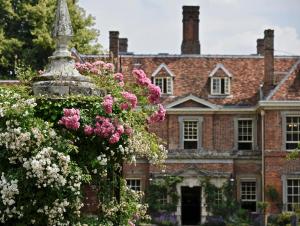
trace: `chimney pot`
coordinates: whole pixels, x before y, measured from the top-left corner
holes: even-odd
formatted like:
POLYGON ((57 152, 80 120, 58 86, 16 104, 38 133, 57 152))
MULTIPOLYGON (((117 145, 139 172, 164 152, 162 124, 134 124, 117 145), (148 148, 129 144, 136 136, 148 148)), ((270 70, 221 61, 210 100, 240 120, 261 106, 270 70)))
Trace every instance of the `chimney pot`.
POLYGON ((264 39, 257 39, 257 54, 260 55, 264 55, 264 39))
POLYGON ((181 47, 181 53, 184 54, 200 54, 200 50, 199 31, 199 11, 200 7, 198 6, 184 6, 182 7, 183 11, 183 21, 182 19, 183 27, 183 39, 181 47))
POLYGON ((109 34, 109 48, 110 52, 113 56, 114 58, 118 56, 119 54, 119 32, 117 31, 110 31, 109 34))
POLYGON ((128 52, 128 39, 126 38, 120 38, 119 41, 119 52, 126 53, 128 52))

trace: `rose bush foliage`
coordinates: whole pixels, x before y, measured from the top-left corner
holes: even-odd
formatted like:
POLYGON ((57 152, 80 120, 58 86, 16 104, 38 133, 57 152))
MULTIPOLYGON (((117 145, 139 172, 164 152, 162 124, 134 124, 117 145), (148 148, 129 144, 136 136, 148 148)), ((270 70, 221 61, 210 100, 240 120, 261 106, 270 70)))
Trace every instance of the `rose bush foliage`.
POLYGON ((147 217, 146 213, 147 205, 142 204, 142 196, 127 189, 126 185, 122 180, 122 169, 123 163, 135 163, 136 158, 145 158, 154 163, 161 164, 166 157, 167 152, 162 143, 155 134, 150 132, 152 124, 164 121, 166 110, 159 104, 160 92, 159 87, 155 86, 142 70, 133 70, 135 83, 126 83, 121 73, 114 73, 114 65, 98 61, 93 63, 76 64, 77 69, 83 74, 90 77, 99 89, 105 90, 106 96, 74 96, 50 98, 46 96, 33 98, 29 96, 27 92, 21 94, 8 89, 0 88, 0 169, 1 176, 0 185, 1 198, 0 203, 0 222, 5 224, 18 223, 22 225, 78 225, 81 205, 81 182, 92 184, 98 188, 98 196, 99 209, 94 223, 101 225, 132 224, 147 217))
POLYGON ((69 141, 58 135, 49 123, 34 116, 36 105, 35 99, 26 97, 8 89, 0 88, 0 170, 1 174, 0 187, 0 223, 4 225, 74 225, 79 222, 80 208, 82 208, 80 187, 83 178, 80 168, 71 160, 69 154, 76 149, 69 141))

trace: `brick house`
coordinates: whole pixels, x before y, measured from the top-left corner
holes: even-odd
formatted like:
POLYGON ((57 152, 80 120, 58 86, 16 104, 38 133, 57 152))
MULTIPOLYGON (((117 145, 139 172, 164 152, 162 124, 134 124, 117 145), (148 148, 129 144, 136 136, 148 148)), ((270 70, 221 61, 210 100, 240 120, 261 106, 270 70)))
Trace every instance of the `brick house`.
POLYGON ((156 85, 160 86, 162 93, 161 100, 167 110, 167 116, 165 121, 155 127, 153 131, 166 141, 169 152, 165 172, 162 171, 145 160, 138 160, 136 166, 126 165, 124 171, 130 187, 137 190, 144 190, 149 184, 149 179, 163 174, 183 176, 183 180, 177 187, 177 191, 180 197, 177 207, 176 217, 180 225, 204 222, 207 215, 204 193, 199 179, 209 176, 214 184, 219 187, 230 179, 234 180, 236 200, 240 201, 242 207, 253 211, 257 211, 257 202, 264 200, 271 203, 269 213, 276 213, 283 210, 292 211, 295 204, 300 204, 300 160, 287 161, 285 155, 296 148, 300 139, 300 56, 274 56, 274 30, 265 30, 263 39, 257 39, 257 53, 250 55, 202 55, 200 51, 199 30, 199 6, 183 6, 183 38, 180 55, 159 54, 155 55, 140 55, 127 52, 127 39, 119 39, 119 32, 110 32, 110 49, 111 55, 79 55, 82 59, 90 61, 112 57, 119 71, 123 73, 128 81, 133 79, 131 72, 134 68, 139 68, 144 70, 156 85), (271 186, 276 189, 279 195, 279 200, 269 200, 267 189, 271 186))

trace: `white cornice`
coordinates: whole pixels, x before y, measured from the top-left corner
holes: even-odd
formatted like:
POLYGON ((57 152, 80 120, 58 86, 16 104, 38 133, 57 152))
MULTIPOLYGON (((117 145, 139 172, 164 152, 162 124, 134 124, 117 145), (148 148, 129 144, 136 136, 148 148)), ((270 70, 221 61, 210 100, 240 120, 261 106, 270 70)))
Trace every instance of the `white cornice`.
MULTIPOLYGON (((219 109, 219 106, 211 103, 203 99, 197 97, 191 94, 187 96, 175 101, 171 103, 166 105, 166 109, 169 109, 175 106, 183 103, 190 100, 195 101, 195 102, 206 106, 211 109, 219 109)), ((205 108, 189 108, 190 109, 207 109, 205 108)), ((188 108, 184 108, 184 109, 188 109, 188 108)), ((178 108, 181 109, 182 111, 182 108, 178 108)))
POLYGON ((267 101, 259 101, 259 102, 258 106, 261 107, 300 107, 300 100, 285 100, 279 101, 273 100, 275 101, 269 100, 265 100, 267 101))
POLYGON ((256 112, 257 108, 255 107, 244 108, 240 108, 236 107, 237 108, 220 108, 216 109, 206 108, 173 108, 167 109, 167 113, 170 114, 195 114, 202 113, 200 114, 222 113, 234 113, 232 114, 239 113, 251 113, 249 114, 256 112))

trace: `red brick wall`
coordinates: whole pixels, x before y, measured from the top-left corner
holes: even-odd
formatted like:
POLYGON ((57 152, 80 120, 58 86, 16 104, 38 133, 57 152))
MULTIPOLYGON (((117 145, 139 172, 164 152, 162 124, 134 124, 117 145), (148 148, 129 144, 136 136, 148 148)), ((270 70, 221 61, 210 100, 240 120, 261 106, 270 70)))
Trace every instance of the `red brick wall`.
POLYGON ((282 136, 281 115, 280 111, 266 111, 265 116, 265 150, 268 151, 279 151, 281 150, 282 140, 282 136))

